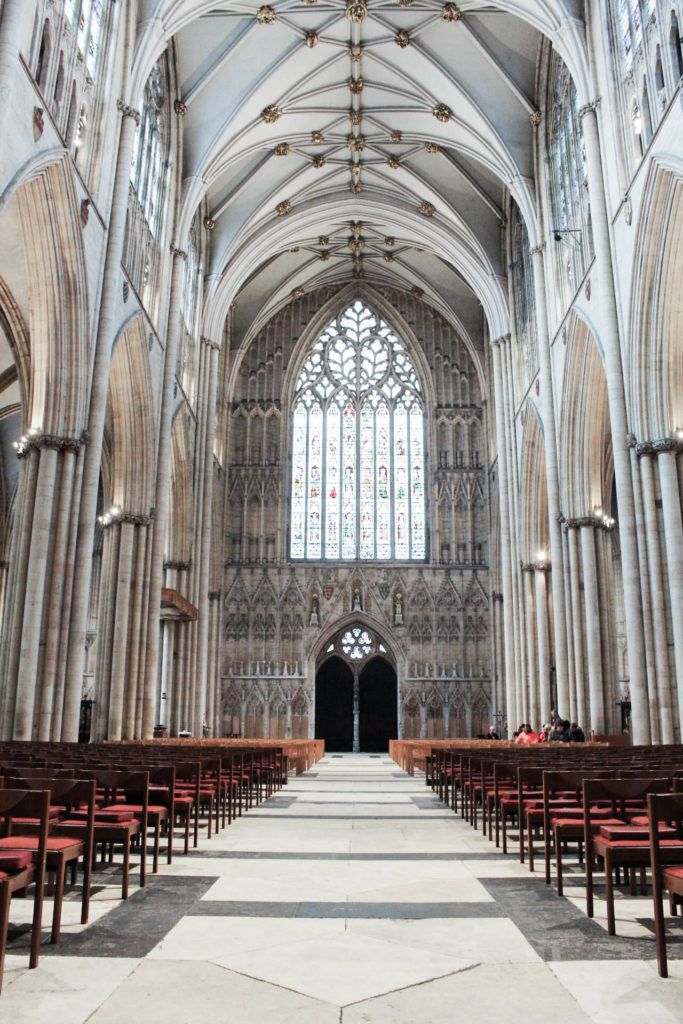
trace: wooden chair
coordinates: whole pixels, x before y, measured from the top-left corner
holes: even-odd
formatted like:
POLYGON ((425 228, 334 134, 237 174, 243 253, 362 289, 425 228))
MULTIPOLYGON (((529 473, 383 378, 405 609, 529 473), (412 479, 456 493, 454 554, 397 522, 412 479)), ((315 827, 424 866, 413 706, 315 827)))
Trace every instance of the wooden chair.
MULTIPOLYGON (((594 915, 594 890, 593 877, 594 859, 596 855, 604 860, 608 929, 610 935, 615 935, 614 892, 614 869, 620 867, 631 869, 638 867, 643 868, 650 864, 650 851, 649 840, 636 835, 632 826, 630 837, 627 826, 622 825, 615 827, 602 825, 596 835, 590 815, 591 806, 598 801, 611 801, 615 817, 628 821, 651 793, 663 793, 671 788, 671 778, 585 780, 583 785, 585 867, 586 905, 588 918, 594 915)), ((678 847, 678 863, 683 863, 683 842, 678 847)))
MULTIPOLYGON (((76 812, 84 821, 79 837, 59 835, 59 820, 49 815, 50 833, 47 840, 46 872, 55 878, 54 900, 51 942, 56 945, 59 941, 67 864, 72 867, 72 884, 75 883, 75 871, 78 861, 83 858, 83 890, 81 902, 81 923, 86 924, 89 918, 92 866, 94 846, 95 796, 95 783, 83 780, 30 778, 15 780, 14 784, 25 791, 48 791, 50 795, 50 809, 56 805, 62 807, 65 818, 76 812)), ((9 828, 11 833, 0 841, 0 851, 17 850, 30 852, 33 857, 39 856, 40 830, 40 819, 13 815, 9 828)))
POLYGON ((38 967, 40 947, 49 818, 50 793, 46 791, 35 792, 12 789, 0 789, 0 820, 6 822, 13 815, 32 817, 39 822, 38 844, 36 854, 32 855, 29 851, 0 851, 0 990, 1 992, 10 912, 10 902, 12 894, 26 889, 31 883, 35 883, 34 906, 32 923, 29 968, 38 967))
POLYGON ((683 866, 669 864, 670 850, 662 841, 661 824, 665 823, 674 828, 678 841, 683 840, 683 794, 648 794, 648 810, 650 857, 653 892, 654 918, 658 968, 660 976, 664 978, 668 977, 668 969, 665 926, 663 907, 663 891, 668 891, 670 895, 670 907, 672 914, 676 914, 678 902, 683 902, 683 866))

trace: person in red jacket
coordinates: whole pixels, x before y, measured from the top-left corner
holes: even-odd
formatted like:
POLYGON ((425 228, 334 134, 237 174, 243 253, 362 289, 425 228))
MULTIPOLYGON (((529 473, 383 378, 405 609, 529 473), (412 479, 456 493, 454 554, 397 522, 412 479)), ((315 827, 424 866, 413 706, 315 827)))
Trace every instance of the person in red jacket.
POLYGON ((522 731, 520 732, 515 741, 516 744, 539 744, 539 736, 528 722, 526 723, 522 731))

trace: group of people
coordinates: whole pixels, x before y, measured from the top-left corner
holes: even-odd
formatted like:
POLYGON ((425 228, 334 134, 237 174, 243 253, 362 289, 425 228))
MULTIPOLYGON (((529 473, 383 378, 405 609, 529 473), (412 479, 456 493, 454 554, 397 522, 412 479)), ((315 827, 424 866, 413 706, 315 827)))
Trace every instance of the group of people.
MULTIPOLYGON (((554 711, 551 715, 551 721, 543 725, 542 729, 538 732, 528 723, 522 723, 513 734, 515 744, 535 744, 551 742, 585 742, 586 738, 584 732, 578 724, 561 718, 554 711)), ((500 738, 493 724, 485 738, 496 740, 500 738)))

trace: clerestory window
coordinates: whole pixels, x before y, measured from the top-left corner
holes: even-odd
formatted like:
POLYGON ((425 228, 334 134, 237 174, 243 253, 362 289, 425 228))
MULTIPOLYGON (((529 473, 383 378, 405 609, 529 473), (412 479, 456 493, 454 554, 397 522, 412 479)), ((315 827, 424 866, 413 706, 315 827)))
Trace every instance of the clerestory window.
POLYGON ((414 365, 404 345, 385 321, 358 298, 328 325, 313 346, 297 380, 293 404, 290 551, 292 559, 331 560, 423 560, 426 555, 425 505, 425 422, 423 397, 414 365))

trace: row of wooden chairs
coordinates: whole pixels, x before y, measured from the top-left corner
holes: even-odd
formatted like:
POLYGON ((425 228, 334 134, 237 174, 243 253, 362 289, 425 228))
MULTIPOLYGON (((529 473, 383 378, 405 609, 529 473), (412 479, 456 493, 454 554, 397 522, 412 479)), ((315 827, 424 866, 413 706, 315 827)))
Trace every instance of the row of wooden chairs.
POLYGON ((152 851, 152 873, 158 872, 163 838, 166 863, 172 863, 175 831, 182 828, 184 854, 198 845, 201 830, 210 838, 287 783, 287 762, 280 747, 243 747, 219 754, 187 747, 103 744, 94 746, 0 743, 0 991, 12 897, 33 885, 34 903, 29 967, 38 965, 46 879, 52 881, 54 903, 50 942, 59 942, 63 900, 68 871, 72 885, 76 884, 78 865, 82 865, 81 923, 88 923, 94 872, 113 863, 115 854, 121 853, 121 899, 128 899, 132 856, 139 855, 139 885, 146 885, 148 844, 152 851))
POLYGON ((534 872, 539 838, 542 844, 546 884, 552 884, 552 863, 554 858, 557 893, 562 896, 567 857, 573 849, 584 880, 587 916, 594 916, 595 862, 603 865, 608 934, 616 935, 614 883, 628 882, 634 895, 638 872, 643 893, 648 870, 652 877, 658 964, 661 976, 667 975, 666 946, 662 892, 669 891, 671 912, 675 915, 683 893, 683 750, 682 746, 635 748, 534 749, 486 751, 484 755, 467 750, 434 748, 426 759, 426 782, 448 806, 508 853, 511 829, 516 830, 519 860, 534 872))

